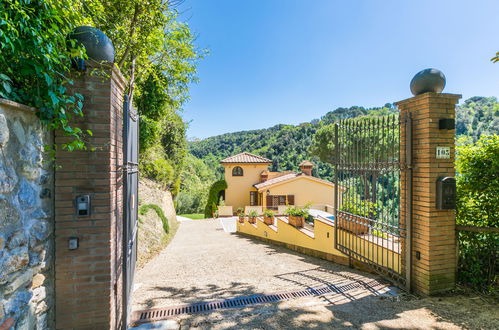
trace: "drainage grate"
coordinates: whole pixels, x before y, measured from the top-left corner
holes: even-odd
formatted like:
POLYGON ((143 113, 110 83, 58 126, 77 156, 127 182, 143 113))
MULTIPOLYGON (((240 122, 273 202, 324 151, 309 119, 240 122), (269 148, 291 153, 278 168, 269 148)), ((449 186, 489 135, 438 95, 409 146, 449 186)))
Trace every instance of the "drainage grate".
POLYGON ((379 294, 378 290, 387 286, 387 285, 377 280, 373 280, 368 282, 352 282, 347 284, 335 286, 331 284, 319 287, 272 294, 263 294, 239 297, 227 299, 204 302, 180 305, 170 307, 136 311, 132 315, 132 323, 142 323, 167 319, 176 316, 186 314, 195 314, 213 311, 214 310, 232 308, 241 308, 250 305, 279 302, 304 297, 319 296, 329 294, 341 294, 356 289, 367 289, 375 294, 379 294))

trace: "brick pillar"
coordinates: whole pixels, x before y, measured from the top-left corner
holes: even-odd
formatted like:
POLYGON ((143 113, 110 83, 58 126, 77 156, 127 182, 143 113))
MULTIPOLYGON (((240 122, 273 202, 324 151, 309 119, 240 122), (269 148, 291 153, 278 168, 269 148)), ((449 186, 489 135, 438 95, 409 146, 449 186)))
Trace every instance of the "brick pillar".
MULTIPOLYGON (((410 113, 412 117, 412 247, 411 255, 412 265, 412 277, 411 286, 413 291, 426 295, 436 294, 445 291, 454 287, 457 261, 456 254, 455 210, 441 210, 436 208, 436 182, 439 177, 455 177, 454 158, 455 146, 454 148, 455 129, 439 129, 439 119, 455 118, 455 105, 462 96, 453 94, 425 93, 396 103, 402 119, 410 113), (450 159, 436 159, 436 152, 437 146, 450 147, 450 159)), ((404 190, 407 172, 402 172, 401 179, 401 210, 408 192, 404 190)), ((405 157, 405 126, 401 125, 401 157, 403 164, 405 157)), ((405 212, 401 211, 401 219, 404 223, 405 212)))
MULTIPOLYGON (((88 145, 96 150, 67 152, 59 150, 56 155, 55 194, 55 269, 56 329, 115 329, 119 324, 121 313, 122 207, 122 171, 123 157, 122 148, 123 96, 125 81, 120 72, 112 66, 93 67, 89 66, 86 73, 75 75, 75 90, 84 96, 84 117, 75 120, 74 124, 83 130, 90 129, 94 135, 88 139, 88 145), (90 195, 90 216, 77 216, 75 198, 81 195, 90 195), (79 240, 78 249, 69 249, 68 240, 73 237, 79 240)), ((60 132, 55 132, 55 143, 59 145, 69 140, 60 132)))

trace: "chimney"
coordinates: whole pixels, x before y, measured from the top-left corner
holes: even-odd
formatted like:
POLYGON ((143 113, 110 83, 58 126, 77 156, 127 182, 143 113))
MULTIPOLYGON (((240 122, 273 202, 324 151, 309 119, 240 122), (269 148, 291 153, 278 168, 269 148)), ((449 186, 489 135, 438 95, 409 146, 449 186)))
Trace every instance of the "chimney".
POLYGON ((312 172, 314 164, 311 162, 307 160, 306 160, 301 163, 300 163, 299 167, 300 169, 305 175, 312 176, 312 172))
POLYGON ((263 182, 267 181, 268 177, 268 170, 264 170, 261 174, 260 179, 260 183, 263 182))

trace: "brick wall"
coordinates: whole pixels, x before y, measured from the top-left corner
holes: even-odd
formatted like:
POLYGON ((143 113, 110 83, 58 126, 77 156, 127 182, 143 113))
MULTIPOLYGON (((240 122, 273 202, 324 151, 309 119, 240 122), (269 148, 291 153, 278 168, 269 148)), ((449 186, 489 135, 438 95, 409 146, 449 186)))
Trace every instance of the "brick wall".
MULTIPOLYGON (((88 140, 88 145, 96 151, 58 151, 56 155, 55 194, 55 254, 56 328, 61 329, 78 328, 107 329, 116 328, 121 319, 121 268, 122 214, 123 176, 122 172, 123 156, 122 149, 123 93, 125 82, 120 72, 111 66, 94 67, 90 66, 85 73, 75 75, 75 90, 84 96, 84 117, 75 120, 75 124, 84 130, 89 129, 94 133, 88 140), (76 215, 75 198, 79 195, 91 195, 91 216, 80 217, 76 215), (71 237, 78 237, 80 246, 75 250, 69 250, 67 240, 71 237)), ((69 140, 60 132, 55 133, 55 143, 59 145, 69 140)))
MULTIPOLYGON (((439 119, 446 118, 455 118, 455 106, 461 96, 452 94, 425 93, 396 103, 403 119, 409 112, 412 116, 412 251, 411 255, 412 265, 412 287, 415 292, 426 294, 436 294, 454 287, 457 261, 456 254, 455 210, 440 210, 436 208, 436 182, 439 177, 455 176, 454 159, 454 146, 455 130, 439 130, 439 119), (436 146, 447 146, 451 148, 451 159, 436 159, 436 146)), ((405 159, 405 127, 401 125, 401 159, 405 159)), ((405 186, 406 172, 402 172, 401 179, 401 187, 405 186)), ((401 206, 405 203, 406 195, 402 187, 401 206)), ((402 207, 401 221, 406 215, 402 207)))

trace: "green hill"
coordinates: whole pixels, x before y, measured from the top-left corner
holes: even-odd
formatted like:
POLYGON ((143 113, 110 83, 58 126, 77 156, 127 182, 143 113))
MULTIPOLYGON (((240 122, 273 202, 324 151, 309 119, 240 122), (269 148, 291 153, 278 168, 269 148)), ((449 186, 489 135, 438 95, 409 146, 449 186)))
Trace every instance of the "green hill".
MULTIPOLYGON (((332 166, 311 153, 315 133, 320 129, 342 119, 364 116, 378 116, 396 113, 396 108, 387 102, 384 107, 372 108, 367 108, 355 106, 348 108, 338 108, 325 114, 321 119, 315 119, 310 122, 294 125, 278 125, 265 129, 236 132, 210 137, 202 140, 189 142, 190 153, 194 156, 192 160, 199 159, 205 164, 196 161, 196 169, 191 166, 189 175, 185 175, 181 188, 180 201, 190 200, 194 201, 205 200, 204 194, 211 181, 206 187, 196 184, 196 196, 191 195, 189 186, 195 178, 197 170, 201 173, 200 177, 208 178, 222 177, 223 170, 219 163, 220 159, 242 152, 250 152, 273 160, 272 171, 298 170, 298 163, 307 158, 315 163, 314 175, 324 179, 331 180, 333 175, 332 166)), ((499 104, 496 97, 472 97, 457 107, 456 132, 460 144, 476 141, 481 135, 490 134, 499 134, 499 104)), ((202 203, 197 202, 187 203, 183 202, 184 207, 181 211, 185 213, 198 212, 202 203), (188 208, 190 204, 197 206, 196 210, 188 208)))

